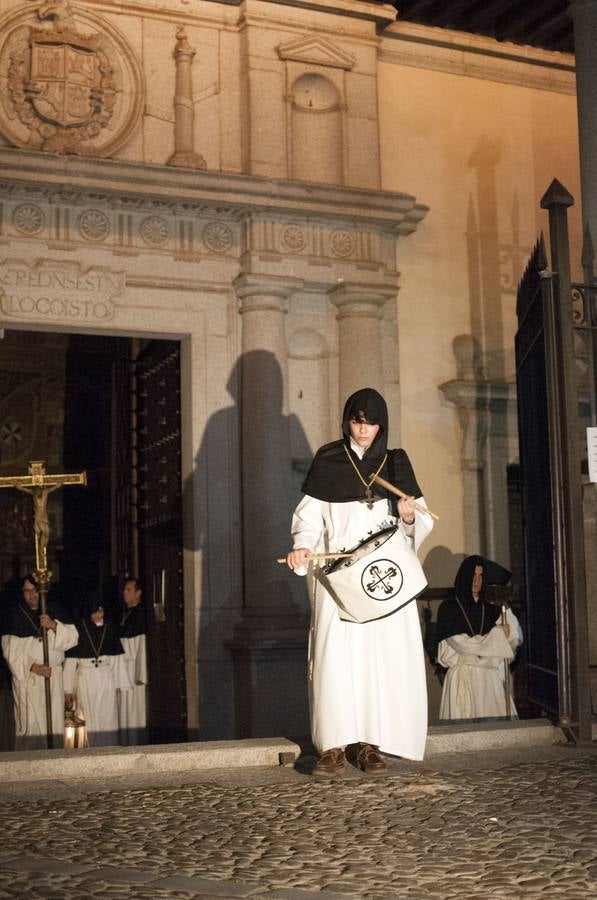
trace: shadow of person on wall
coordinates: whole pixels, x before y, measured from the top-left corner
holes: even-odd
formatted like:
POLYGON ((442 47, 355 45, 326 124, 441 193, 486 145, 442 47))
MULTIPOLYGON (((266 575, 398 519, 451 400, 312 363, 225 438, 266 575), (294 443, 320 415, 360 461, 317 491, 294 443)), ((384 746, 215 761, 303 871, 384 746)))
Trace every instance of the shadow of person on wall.
MULTIPOLYGON (((307 708, 306 647, 309 611, 304 579, 293 578, 288 569, 275 561, 286 554, 290 540, 290 520, 295 503, 289 433, 292 427, 302 460, 312 455, 299 419, 283 412, 283 373, 273 353, 257 349, 241 356, 233 367, 225 387, 233 402, 210 415, 195 460, 193 475, 185 480, 183 509, 187 525, 186 549, 200 553, 200 596, 195 599, 198 630, 199 736, 204 741, 236 736, 234 673, 230 642, 243 634, 258 615, 265 631, 270 627, 273 641, 283 624, 304 629, 305 678, 302 684, 288 683, 289 701, 298 694, 297 706, 307 708), (272 458, 272 476, 260 484, 255 470, 243 465, 242 438, 242 412, 246 417, 245 427, 259 432, 265 459, 259 459, 259 471, 268 471, 268 457, 272 458), (242 378, 267 385, 268 403, 265 410, 242 409, 242 378), (258 558, 260 597, 246 596, 246 565, 254 566, 258 558), (251 516, 243 529, 243 483, 251 492, 251 516), (286 452, 288 471, 279 462, 286 452), (271 548, 273 532, 276 546, 271 548)), ((297 734, 302 732, 297 722, 297 734)))

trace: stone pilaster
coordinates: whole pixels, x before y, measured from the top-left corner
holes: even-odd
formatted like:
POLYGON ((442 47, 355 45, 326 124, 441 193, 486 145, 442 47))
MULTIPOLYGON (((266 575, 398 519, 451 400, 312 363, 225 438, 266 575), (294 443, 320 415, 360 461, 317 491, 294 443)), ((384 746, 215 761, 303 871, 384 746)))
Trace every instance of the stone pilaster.
POLYGON ((292 486, 292 471, 287 396, 287 352, 284 322, 288 298, 303 284, 299 279, 243 274, 234 283, 242 319, 241 461, 242 473, 244 603, 243 618, 236 628, 230 647, 234 659, 237 733, 241 737, 270 735, 277 733, 300 735, 308 730, 307 719, 306 642, 307 624, 292 598, 287 567, 275 561, 286 554, 289 544, 292 486))
POLYGON ((384 393, 383 357, 380 324, 384 314, 384 307, 388 297, 396 293, 396 289, 388 288, 382 285, 372 285, 342 282, 331 290, 329 295, 332 302, 336 307, 339 333, 339 379, 340 409, 348 396, 361 387, 372 387, 384 393))
POLYGON ((580 154, 583 219, 584 228, 589 227, 594 249, 597 247, 597 80, 595 76, 597 69, 597 0, 573 0, 570 5, 570 10, 574 24, 574 33, 580 154))

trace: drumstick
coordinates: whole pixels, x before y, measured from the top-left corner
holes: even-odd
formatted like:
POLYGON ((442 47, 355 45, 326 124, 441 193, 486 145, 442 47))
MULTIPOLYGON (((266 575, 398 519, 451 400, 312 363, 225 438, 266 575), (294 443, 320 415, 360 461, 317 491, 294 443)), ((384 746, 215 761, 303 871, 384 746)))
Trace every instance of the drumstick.
MULTIPOLYGON (((350 553, 320 553, 318 554, 313 554, 308 557, 308 560, 330 559, 334 559, 351 557, 354 554, 350 553)), ((287 560, 285 556, 284 558, 278 558, 277 561, 278 564, 286 563, 287 560)))
MULTIPOLYGON (((404 499, 408 499, 408 495, 378 475, 374 475, 373 479, 381 485, 391 492, 404 499)), ((415 502, 415 508, 421 512, 429 514, 434 520, 439 521, 439 516, 434 513, 429 509, 415 502)))

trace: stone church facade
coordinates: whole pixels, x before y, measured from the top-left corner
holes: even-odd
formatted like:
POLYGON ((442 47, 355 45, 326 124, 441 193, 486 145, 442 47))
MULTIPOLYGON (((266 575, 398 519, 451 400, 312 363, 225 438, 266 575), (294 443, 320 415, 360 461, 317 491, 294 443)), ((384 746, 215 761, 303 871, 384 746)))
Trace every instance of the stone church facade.
MULTIPOLYGON (((368 384, 384 392, 391 410, 392 443, 406 446, 440 522, 426 550, 430 583, 449 585, 461 554, 482 550, 507 565, 510 554, 506 468, 518 460, 512 355, 516 284, 542 221, 537 201, 554 175, 579 195, 573 64, 570 58, 525 48, 504 48, 489 40, 396 23, 394 7, 366 0, 163 0, 135 3, 0 0, 0 309, 4 329, 53 335, 82 334, 180 342, 182 562, 187 727, 204 738, 307 732, 305 660, 308 607, 303 587, 275 562, 287 551, 289 518, 305 468, 316 446, 336 437, 343 399, 354 389, 368 384), (553 118, 563 126, 554 140, 553 118)), ((34 414, 30 397, 13 397, 0 410, 2 440, 14 442, 34 414)), ((26 463, 31 443, 0 457, 2 474, 26 463)), ((52 391, 41 403, 46 411, 59 401, 52 391)))

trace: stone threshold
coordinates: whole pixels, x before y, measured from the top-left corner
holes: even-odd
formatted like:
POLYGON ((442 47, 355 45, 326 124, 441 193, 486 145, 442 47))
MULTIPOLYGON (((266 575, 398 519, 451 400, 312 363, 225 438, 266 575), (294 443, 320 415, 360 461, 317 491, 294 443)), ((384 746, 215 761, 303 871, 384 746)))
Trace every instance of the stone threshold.
MULTIPOLYGON (((299 744, 285 738, 258 738, 253 739, 126 747, 101 747, 76 750, 44 750, 0 753, 0 783, 57 779, 81 779, 117 775, 161 774, 236 768, 292 766, 301 755, 299 744)), ((537 747, 548 747, 567 742, 562 730, 544 719, 525 721, 474 723, 434 726, 429 729, 425 760, 439 755, 501 749, 512 750, 537 747)))
POLYGON ((521 721, 494 721, 483 723, 467 723, 433 726, 429 728, 427 741, 425 758, 453 752, 475 752, 485 750, 510 749, 520 749, 536 747, 547 747, 568 742, 563 731, 546 719, 534 719, 521 721))
POLYGON ((300 745, 284 738, 260 738, 232 741, 195 742, 131 747, 100 747, 75 750, 43 750, 0 753, 0 783, 30 780, 100 778, 109 775, 140 775, 154 773, 176 773, 225 768, 274 767, 293 764, 300 754, 300 745))

